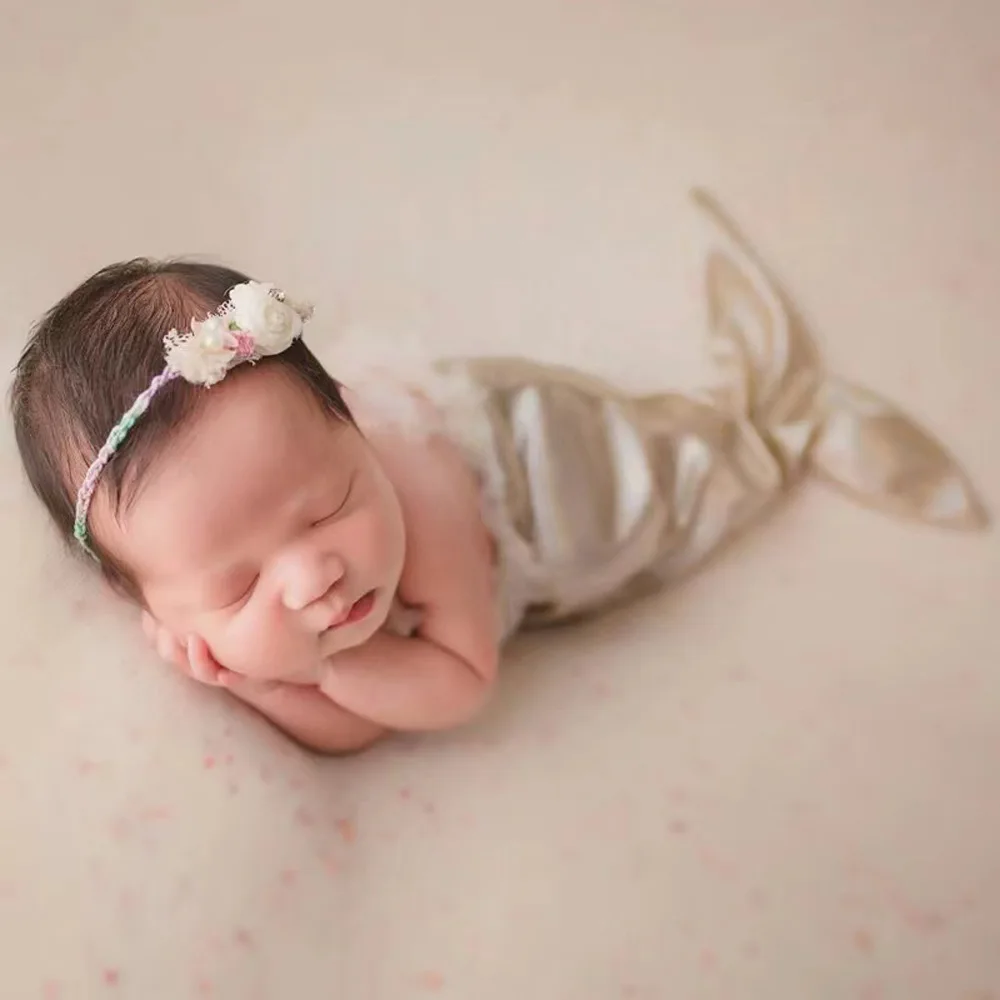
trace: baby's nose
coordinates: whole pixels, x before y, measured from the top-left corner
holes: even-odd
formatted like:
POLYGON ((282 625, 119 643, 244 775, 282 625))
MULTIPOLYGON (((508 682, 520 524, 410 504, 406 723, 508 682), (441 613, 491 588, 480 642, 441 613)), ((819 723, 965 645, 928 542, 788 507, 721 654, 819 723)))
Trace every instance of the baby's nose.
POLYGON ((344 566, 335 556, 321 558, 297 559, 289 563, 285 569, 282 586, 282 602, 287 609, 296 611, 301 610, 322 599, 344 575, 344 566))

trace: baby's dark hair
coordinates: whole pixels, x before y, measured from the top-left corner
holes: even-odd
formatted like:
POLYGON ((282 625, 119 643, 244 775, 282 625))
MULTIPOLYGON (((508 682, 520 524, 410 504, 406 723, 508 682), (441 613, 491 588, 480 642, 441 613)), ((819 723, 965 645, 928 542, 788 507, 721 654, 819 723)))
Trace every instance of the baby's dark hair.
MULTIPOLYGON (((193 318, 201 319, 224 304, 232 287, 251 279, 235 270, 212 264, 179 260, 157 261, 141 258, 104 267, 57 303, 35 326, 16 367, 10 398, 17 443, 30 484, 45 506, 63 538, 75 545, 73 533, 77 489, 88 467, 110 431, 164 365, 163 336, 172 329, 187 330, 193 318)), ((207 391, 178 378, 158 392, 146 413, 141 417, 103 473, 100 486, 116 513, 129 498, 152 459, 195 415, 207 391)), ((338 420, 352 420, 337 384, 299 337, 284 353, 263 359, 260 364, 277 365, 301 383, 327 413, 338 420)), ((93 538, 89 541, 108 580, 136 600, 141 598, 130 572, 93 538)))

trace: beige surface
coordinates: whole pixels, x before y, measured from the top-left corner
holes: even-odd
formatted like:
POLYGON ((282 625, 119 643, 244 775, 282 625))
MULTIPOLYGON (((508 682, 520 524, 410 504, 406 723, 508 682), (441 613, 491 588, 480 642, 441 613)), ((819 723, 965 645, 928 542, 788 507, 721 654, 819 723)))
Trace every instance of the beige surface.
MULTIPOLYGON (((291 749, 257 722, 157 669, 130 620, 63 558, 24 493, 5 424, 2 480, 3 618, 7 648, 0 701, 0 995, 13 998, 471 999, 980 1000, 1000 996, 1000 678, 1000 540, 942 534, 885 520, 810 488, 722 562, 677 592, 591 626, 535 639, 513 651, 497 705, 473 731, 392 745, 355 761, 319 762, 291 749)), ((12 365, 30 319, 94 266, 133 253, 210 252, 317 299, 327 312, 422 331, 447 350, 518 351, 590 364, 633 385, 695 382, 698 300, 686 189, 700 182, 720 195, 798 299, 835 369, 889 394, 953 445, 990 503, 1000 501, 998 346, 993 290, 1000 258, 1000 9, 989 3, 840 2, 767 4, 536 1, 257 5, 63 3, 61 13, 7 12, 0 42, 0 292, 3 362, 12 365)))

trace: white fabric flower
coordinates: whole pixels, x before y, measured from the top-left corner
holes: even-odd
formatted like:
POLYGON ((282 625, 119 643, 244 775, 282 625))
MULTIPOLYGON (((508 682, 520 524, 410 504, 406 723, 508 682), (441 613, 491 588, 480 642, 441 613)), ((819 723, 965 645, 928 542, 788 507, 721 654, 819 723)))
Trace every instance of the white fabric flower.
POLYGON ((290 302, 270 284, 248 282, 232 287, 227 301, 220 310, 201 321, 193 321, 188 332, 171 330, 163 340, 167 367, 191 383, 210 386, 220 381, 231 367, 247 361, 253 362, 266 355, 278 354, 288 349, 301 332, 304 321, 312 315, 311 307, 290 302))
POLYGON ((233 339, 228 328, 228 318, 212 314, 204 322, 193 321, 190 334, 183 335, 174 330, 165 337, 164 342, 167 367, 176 372, 188 382, 210 386, 222 380, 236 355, 233 339))
POLYGON ((229 294, 230 307, 227 318, 253 337, 258 354, 262 356, 281 353, 289 348, 302 329, 302 317, 292 305, 277 298, 272 285, 255 282, 249 282, 233 287, 229 294))

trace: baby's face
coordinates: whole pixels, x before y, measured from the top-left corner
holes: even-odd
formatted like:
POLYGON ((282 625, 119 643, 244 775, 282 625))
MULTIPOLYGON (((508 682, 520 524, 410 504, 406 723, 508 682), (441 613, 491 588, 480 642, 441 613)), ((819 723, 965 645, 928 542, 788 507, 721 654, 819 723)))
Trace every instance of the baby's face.
POLYGON ((367 640, 385 621, 403 567, 404 529, 398 497, 359 430, 323 413, 305 391, 278 368, 260 367, 213 386, 204 410, 194 418, 193 427, 151 465, 132 504, 116 525, 100 511, 95 524, 102 540, 133 569, 151 614, 181 639, 194 633, 204 638, 217 661, 230 669, 255 678, 315 683, 320 659, 367 640))

